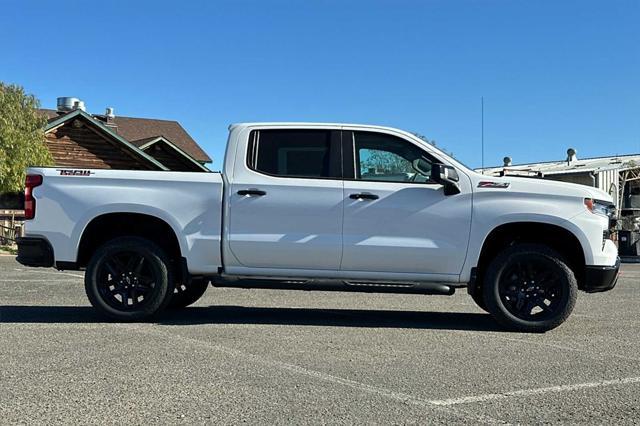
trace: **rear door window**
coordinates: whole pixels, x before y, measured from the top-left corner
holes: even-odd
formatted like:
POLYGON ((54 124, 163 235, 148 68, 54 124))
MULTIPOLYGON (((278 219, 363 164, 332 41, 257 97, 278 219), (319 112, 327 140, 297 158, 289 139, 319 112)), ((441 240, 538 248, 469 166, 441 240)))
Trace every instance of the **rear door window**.
POLYGON ((340 147, 339 132, 324 130, 285 130, 263 130, 253 131, 250 136, 248 155, 248 165, 250 169, 269 175, 281 177, 324 178, 340 178, 340 147))

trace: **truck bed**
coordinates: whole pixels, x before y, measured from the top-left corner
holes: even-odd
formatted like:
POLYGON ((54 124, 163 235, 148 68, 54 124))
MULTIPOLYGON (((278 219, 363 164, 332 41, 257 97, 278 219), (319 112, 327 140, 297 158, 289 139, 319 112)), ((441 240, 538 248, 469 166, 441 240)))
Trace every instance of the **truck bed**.
POLYGON ((101 216, 123 212, 153 216, 164 220, 173 230, 178 239, 182 254, 187 260, 191 274, 203 274, 216 273, 221 263, 221 238, 223 181, 221 173, 111 170, 98 169, 44 168, 30 168, 27 173, 43 175, 43 184, 33 189, 38 213, 29 225, 29 235, 44 237, 55 248, 54 257, 56 264, 75 263, 78 253, 78 244, 84 230, 91 221, 101 216))

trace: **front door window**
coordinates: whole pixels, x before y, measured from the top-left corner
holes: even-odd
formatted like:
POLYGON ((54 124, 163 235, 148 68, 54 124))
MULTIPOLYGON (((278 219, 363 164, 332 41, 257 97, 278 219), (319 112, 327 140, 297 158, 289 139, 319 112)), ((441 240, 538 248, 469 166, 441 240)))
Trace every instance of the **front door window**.
POLYGON ((414 182, 423 183, 428 182, 431 168, 432 161, 423 150, 410 143, 389 135, 369 132, 354 132, 354 148, 356 167, 356 179, 368 181, 403 182, 414 182))

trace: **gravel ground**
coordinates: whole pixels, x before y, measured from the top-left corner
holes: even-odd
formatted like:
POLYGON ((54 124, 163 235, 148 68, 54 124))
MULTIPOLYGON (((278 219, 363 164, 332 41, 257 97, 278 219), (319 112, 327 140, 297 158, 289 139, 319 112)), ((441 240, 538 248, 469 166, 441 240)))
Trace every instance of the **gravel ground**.
POLYGON ((640 265, 625 265, 618 286, 611 292, 591 295, 580 293, 574 314, 562 327, 542 335, 502 332, 487 314, 477 308, 463 290, 451 297, 225 289, 210 288, 196 306, 165 315, 154 323, 125 324, 108 322, 95 315, 85 298, 81 273, 24 268, 10 256, 0 256, 0 423, 110 424, 295 423, 557 423, 640 424, 640 265))

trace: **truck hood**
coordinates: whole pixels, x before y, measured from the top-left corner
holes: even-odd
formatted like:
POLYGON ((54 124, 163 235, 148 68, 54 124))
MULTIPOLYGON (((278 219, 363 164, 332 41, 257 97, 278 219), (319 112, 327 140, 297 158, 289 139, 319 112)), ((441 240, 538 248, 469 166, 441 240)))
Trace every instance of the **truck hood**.
POLYGON ((569 196, 576 196, 595 199, 608 202, 613 203, 612 197, 604 191, 597 188, 584 185, 550 180, 545 180, 536 178, 514 177, 515 176, 495 177, 476 174, 475 179, 477 180, 474 186, 477 189, 482 187, 481 182, 493 182, 507 184, 510 185, 505 189, 524 193, 528 192, 536 194, 562 195, 569 196))

